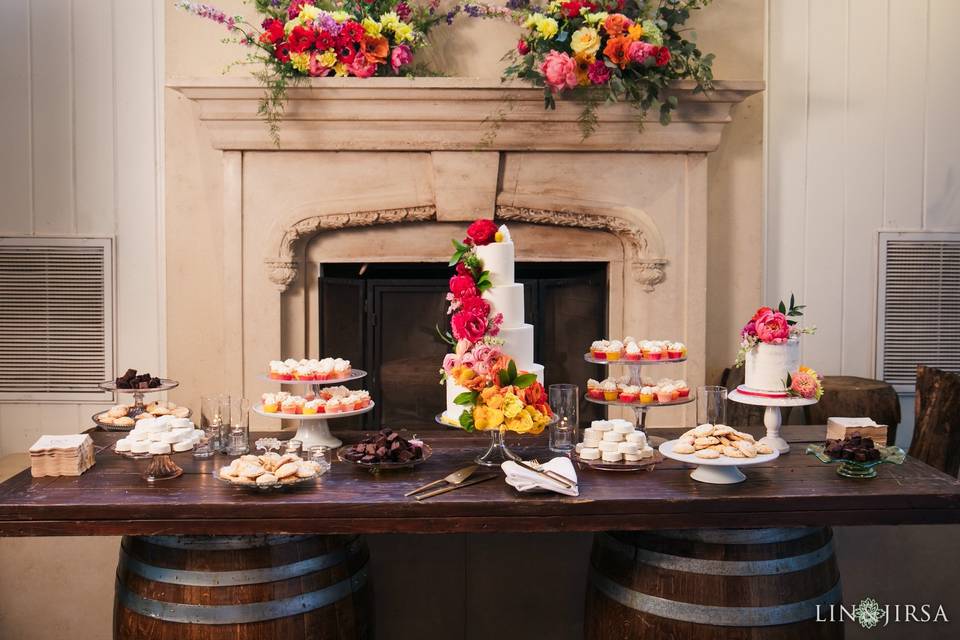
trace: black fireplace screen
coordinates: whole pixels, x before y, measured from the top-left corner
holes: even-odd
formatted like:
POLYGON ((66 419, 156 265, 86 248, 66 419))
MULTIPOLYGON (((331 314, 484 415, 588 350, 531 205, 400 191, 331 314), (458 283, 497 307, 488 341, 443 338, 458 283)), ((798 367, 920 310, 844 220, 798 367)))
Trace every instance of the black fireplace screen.
MULTIPOLYGON (((445 408, 444 388, 438 383, 441 362, 450 347, 440 339, 435 328, 447 326, 446 297, 451 269, 441 264, 324 264, 319 280, 320 356, 346 357, 356 366, 369 372, 369 377, 350 386, 369 388, 377 407, 368 415, 336 421, 336 428, 406 428, 420 430, 438 427, 433 418, 445 408)), ((545 365, 545 383, 573 382, 583 388, 588 377, 600 379, 606 374, 601 367, 584 362, 583 355, 592 341, 606 335, 607 299, 607 263, 590 262, 582 263, 517 263, 516 279, 525 286, 525 321, 535 326, 535 361, 545 365)), ((588 421, 605 415, 602 406, 581 401, 581 421, 588 421)))

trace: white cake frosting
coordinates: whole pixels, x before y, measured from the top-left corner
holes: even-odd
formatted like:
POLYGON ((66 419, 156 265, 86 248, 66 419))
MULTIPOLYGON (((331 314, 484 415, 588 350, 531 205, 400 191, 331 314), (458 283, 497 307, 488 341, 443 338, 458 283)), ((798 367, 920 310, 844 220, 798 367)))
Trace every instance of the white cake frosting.
MULTIPOLYGON (((506 226, 501 226, 502 241, 476 247, 476 254, 483 264, 483 270, 488 271, 492 286, 482 295, 491 305, 492 315, 502 314, 503 321, 497 338, 503 340, 502 351, 514 360, 519 370, 534 373, 542 384, 544 377, 544 367, 534 362, 534 329, 532 325, 524 323, 524 285, 515 282, 515 246, 506 226)), ((453 403, 454 397, 467 390, 447 377, 446 384, 446 418, 457 421, 464 408, 453 403)))
POLYGON ((784 384, 788 374, 796 373, 800 365, 800 354, 799 341, 794 338, 783 344, 776 344, 760 343, 746 354, 745 367, 745 385, 751 389, 770 392, 786 392, 784 384))

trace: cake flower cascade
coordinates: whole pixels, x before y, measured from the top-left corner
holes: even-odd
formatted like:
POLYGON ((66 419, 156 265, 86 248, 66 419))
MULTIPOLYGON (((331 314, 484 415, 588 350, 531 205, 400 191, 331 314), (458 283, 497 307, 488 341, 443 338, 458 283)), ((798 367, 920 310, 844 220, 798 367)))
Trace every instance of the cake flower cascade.
POLYGON ((522 321, 522 286, 513 282, 512 240, 505 226, 497 227, 492 220, 480 219, 471 224, 463 241, 453 240, 454 253, 449 263, 457 272, 451 277, 447 296, 450 330, 439 333, 455 350, 444 358, 440 381, 447 386, 448 407, 443 418, 469 431, 495 429, 537 434, 543 430, 552 416, 540 378, 543 367, 528 365, 533 372, 520 369, 517 361, 532 363, 532 326, 512 321, 518 310, 516 299, 519 291, 519 316, 522 321), (485 252, 491 256, 503 255, 494 273, 486 268, 482 256, 485 252), (509 352, 508 342, 524 351, 521 357, 509 352), (510 318, 509 327, 504 327, 505 317, 499 306, 507 307, 510 318), (498 244, 510 251, 499 250, 498 244))
POLYGON ((819 400, 823 393, 822 382, 817 372, 808 367, 799 365, 799 340, 801 336, 815 333, 817 327, 800 327, 797 319, 802 317, 805 305, 797 305, 792 293, 788 304, 780 300, 776 309, 769 307, 760 307, 742 329, 740 347, 736 362, 737 367, 746 365, 745 385, 749 389, 764 392, 773 392, 788 396, 819 400))

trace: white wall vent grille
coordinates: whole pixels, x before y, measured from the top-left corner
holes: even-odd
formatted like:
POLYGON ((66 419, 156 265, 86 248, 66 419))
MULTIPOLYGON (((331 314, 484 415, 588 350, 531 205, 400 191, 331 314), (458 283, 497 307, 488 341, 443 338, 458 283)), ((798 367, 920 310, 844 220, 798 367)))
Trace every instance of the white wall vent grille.
POLYGON ((80 238, 0 237, 0 401, 60 400, 65 401, 110 401, 111 395, 98 389, 98 384, 113 375, 113 265, 111 239, 80 238))
POLYGON ((960 372, 960 233, 942 232, 881 232, 879 250, 880 262, 878 308, 877 354, 877 377, 890 383, 900 392, 914 392, 916 365, 922 364, 960 372))

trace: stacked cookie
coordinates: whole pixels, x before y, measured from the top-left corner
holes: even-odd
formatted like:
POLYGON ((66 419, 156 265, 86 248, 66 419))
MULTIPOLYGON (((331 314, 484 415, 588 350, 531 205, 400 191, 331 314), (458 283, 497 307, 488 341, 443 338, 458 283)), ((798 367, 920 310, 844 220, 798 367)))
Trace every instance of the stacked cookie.
POLYGON ((756 442, 754 437, 750 434, 738 431, 729 426, 720 424, 702 424, 684 433, 673 447, 673 452, 681 454, 692 454, 699 458, 706 459, 718 459, 722 456, 733 458, 753 458, 761 454, 769 454, 774 452, 769 446, 762 443, 756 442))
POLYGON ((623 462, 639 462, 653 457, 653 449, 648 444, 644 433, 635 429, 629 421, 619 419, 594 420, 589 428, 583 430, 583 441, 576 446, 577 455, 584 461, 623 462))
POLYGON ((232 461, 230 465, 221 468, 218 473, 220 478, 239 485, 246 485, 273 486, 279 484, 291 484, 303 479, 315 477, 320 471, 320 466, 317 462, 303 460, 295 454, 287 454, 281 455, 275 452, 269 452, 262 455, 245 455, 232 461))

